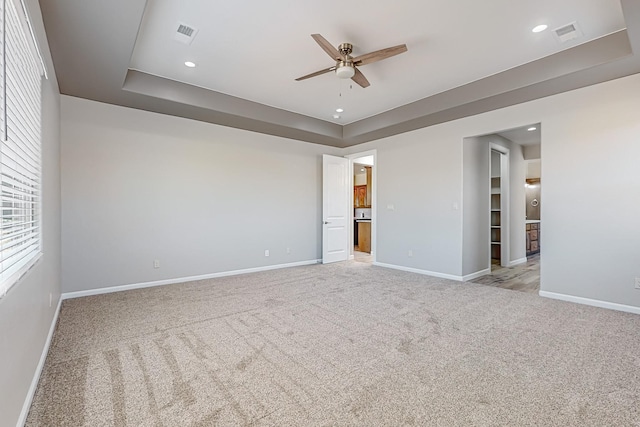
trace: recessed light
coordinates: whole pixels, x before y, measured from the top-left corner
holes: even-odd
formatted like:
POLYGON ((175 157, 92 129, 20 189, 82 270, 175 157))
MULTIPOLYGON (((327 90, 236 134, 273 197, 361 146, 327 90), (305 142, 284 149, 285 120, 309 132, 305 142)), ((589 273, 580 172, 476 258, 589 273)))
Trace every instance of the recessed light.
POLYGON ((543 24, 537 26, 532 29, 532 32, 537 33, 541 32, 547 29, 548 27, 547 25, 543 24))
POLYGON ((345 111, 344 110, 343 108, 337 108, 336 111, 337 113, 341 113, 345 111))
POLYGON ((334 114, 333 117, 335 119, 339 119, 341 116, 337 114, 334 114))
POLYGON ((365 169, 363 168, 360 169, 361 172, 365 172, 365 169))
POLYGON ((534 131, 538 128, 534 127, 531 127, 526 130, 530 131, 534 131))
POLYGON ((190 61, 187 61, 183 64, 186 66, 190 68, 192 68, 196 67, 196 64, 195 63, 190 61))

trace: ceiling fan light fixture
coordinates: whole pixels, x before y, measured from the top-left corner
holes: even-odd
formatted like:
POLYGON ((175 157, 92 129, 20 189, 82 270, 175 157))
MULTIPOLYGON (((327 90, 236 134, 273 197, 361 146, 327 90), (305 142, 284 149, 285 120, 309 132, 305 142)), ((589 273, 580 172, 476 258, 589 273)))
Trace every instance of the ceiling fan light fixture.
POLYGON ((352 63, 341 61, 336 68, 335 72, 338 78, 344 79, 348 79, 352 78, 355 74, 355 68, 354 68, 352 63))

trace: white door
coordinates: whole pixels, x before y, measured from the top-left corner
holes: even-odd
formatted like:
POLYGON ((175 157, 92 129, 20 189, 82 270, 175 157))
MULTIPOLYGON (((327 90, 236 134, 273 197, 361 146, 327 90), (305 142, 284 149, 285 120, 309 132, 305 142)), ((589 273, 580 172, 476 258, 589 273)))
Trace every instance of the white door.
POLYGON ((349 255, 349 209, 348 205, 349 199, 349 159, 327 155, 323 155, 323 236, 322 241, 323 263, 328 263, 347 260, 349 255))

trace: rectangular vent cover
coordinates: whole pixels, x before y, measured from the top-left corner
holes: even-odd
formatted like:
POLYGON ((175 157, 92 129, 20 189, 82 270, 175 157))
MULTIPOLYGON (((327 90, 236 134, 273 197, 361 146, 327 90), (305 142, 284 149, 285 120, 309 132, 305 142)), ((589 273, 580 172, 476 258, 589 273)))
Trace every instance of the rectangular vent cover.
POLYGON ((193 27, 181 22, 178 22, 176 31, 174 34, 174 39, 188 45, 190 45, 194 39, 197 34, 198 30, 193 27))
POLYGON ((554 30, 555 37, 559 42, 564 43, 582 36, 582 33, 578 26, 576 22, 568 24, 554 30))
POLYGON ((177 32, 186 35, 187 37, 191 37, 194 31, 194 29, 185 25, 181 24, 180 23, 177 32))

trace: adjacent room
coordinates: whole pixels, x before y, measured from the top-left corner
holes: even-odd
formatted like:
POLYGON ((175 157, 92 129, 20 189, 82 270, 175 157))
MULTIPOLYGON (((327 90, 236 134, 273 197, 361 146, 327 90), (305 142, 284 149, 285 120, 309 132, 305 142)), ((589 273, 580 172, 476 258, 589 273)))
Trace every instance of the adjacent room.
POLYGON ((640 426, 640 200, 640 0, 542 0, 534 2, 409 0, 391 8, 360 1, 219 3, 200 0, 5 0, 0 2, 0 180, 3 204, 0 231, 0 426, 466 426, 640 426))
POLYGON ((373 197, 374 193, 373 189, 374 163, 374 155, 359 157, 352 160, 353 180, 354 186, 353 221, 353 234, 354 238, 353 249, 354 259, 357 261, 371 263, 373 259, 372 234, 372 227, 373 197))

